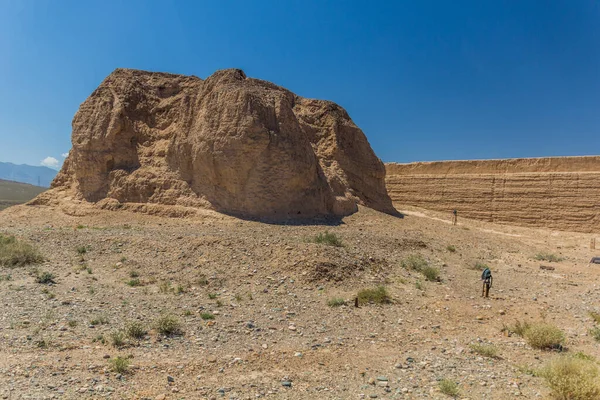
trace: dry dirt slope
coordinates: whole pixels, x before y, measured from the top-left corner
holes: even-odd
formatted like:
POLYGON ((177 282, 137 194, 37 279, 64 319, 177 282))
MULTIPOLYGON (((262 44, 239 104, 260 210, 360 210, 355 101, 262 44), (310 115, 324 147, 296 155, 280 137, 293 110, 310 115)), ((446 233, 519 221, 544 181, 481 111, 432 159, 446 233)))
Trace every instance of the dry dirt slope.
POLYGON ((536 321, 542 318, 566 331, 568 351, 600 357, 598 345, 587 333, 593 325, 587 311, 599 308, 598 270, 588 267, 590 235, 507 227, 463 219, 458 227, 449 225, 443 216, 412 209, 403 220, 364 208, 337 225, 274 225, 243 221, 215 214, 185 219, 167 219, 123 212, 96 211, 81 217, 67 216, 46 207, 18 206, 0 213, 0 232, 34 243, 49 260, 38 267, 1 268, 0 363, 0 398, 117 399, 252 399, 257 398, 310 399, 394 398, 402 399, 447 398, 438 391, 438 380, 445 378, 458 382, 462 398, 477 399, 538 398, 549 395, 542 380, 526 373, 526 368, 538 368, 557 354, 530 348, 519 336, 505 336, 500 329, 518 319, 536 321), (392 296, 392 304, 331 307, 326 302, 334 297, 352 300, 360 289, 385 284, 392 296), (441 282, 426 282, 421 274, 401 267, 402 259, 419 253, 441 271, 441 282), (489 301, 479 298, 479 272, 470 268, 479 260, 493 269, 496 281, 489 301), (183 336, 167 337, 156 332, 155 320, 169 313, 181 322, 183 336), (137 321, 150 330, 140 339, 126 339, 120 348, 112 345, 116 332, 137 321), (546 251, 566 258, 551 271, 541 270, 533 255, 546 251), (327 229, 342 239, 344 247, 333 247, 306 241, 327 229), (471 343, 493 343, 500 358, 486 358, 470 351, 471 343), (130 364, 127 374, 111 372, 108 357, 128 357, 130 364), (44 285, 34 280, 42 272, 54 273, 56 284, 44 285), (210 313, 215 320, 203 320, 203 313, 210 313))

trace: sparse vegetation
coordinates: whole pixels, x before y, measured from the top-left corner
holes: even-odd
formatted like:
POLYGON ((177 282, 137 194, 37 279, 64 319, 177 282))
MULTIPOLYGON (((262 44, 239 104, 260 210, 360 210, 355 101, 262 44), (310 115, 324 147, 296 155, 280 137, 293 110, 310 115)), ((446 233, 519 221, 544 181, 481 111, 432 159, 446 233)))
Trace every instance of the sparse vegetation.
POLYGON ((565 334, 558 328, 552 325, 545 323, 540 323, 538 324, 531 324, 524 332, 524 337, 530 346, 537 349, 550 349, 561 348, 565 340, 565 334))
POLYGON ((217 298, 217 294, 215 293, 209 293, 208 295, 209 299, 215 299, 217 298))
POLYGON ((88 250, 86 246, 77 246, 76 249, 77 253, 82 256, 87 253, 88 250))
POLYGON ((90 325, 94 325, 93 326, 108 324, 109 322, 106 316, 96 316, 96 317, 90 320, 90 325))
POLYGON ((498 350, 494 345, 490 345, 482 344, 476 343, 478 344, 471 344, 470 347, 471 348, 473 352, 482 356, 490 358, 497 358, 498 356, 498 350))
POLYGON ((410 270, 421 271, 424 267, 428 266, 428 262, 419 254, 411 254, 406 258, 402 261, 401 266, 406 269, 410 270))
POLYGON ((521 337, 524 337, 525 331, 532 325, 529 323, 524 321, 516 320, 514 325, 510 326, 511 325, 504 325, 502 331, 506 331, 510 333, 513 333, 521 337))
POLYGON ((596 324, 600 324, 600 313, 592 311, 590 312, 589 313, 590 317, 593 319, 596 324))
POLYGON ((110 337, 111 344, 115 347, 120 347, 124 346, 125 342, 125 337, 124 333, 120 330, 116 331, 114 331, 110 333, 109 337, 110 337))
POLYGON ((553 360, 544 368, 540 371, 540 375, 544 378, 550 389, 552 398, 559 400, 595 400, 600 398, 600 373, 597 364, 592 361, 574 357, 562 356, 553 360))
POLYGON ((456 253, 456 247, 453 245, 449 245, 446 247, 447 251, 454 253, 455 251, 456 253))
POLYGON ((241 302, 243 299, 241 295, 240 294, 236 294, 235 296, 235 300, 238 302, 241 302))
POLYGON ((327 305, 330 307, 338 307, 346 304, 345 300, 342 298, 332 298, 327 301, 327 305))
POLYGON ((166 336, 174 336, 183 334, 182 328, 180 323, 178 319, 174 316, 170 315, 166 315, 159 317, 156 321, 155 325, 158 332, 159 333, 166 336))
POLYGON ((591 329, 589 333, 597 342, 600 342, 600 329, 599 327, 595 327, 591 329))
POLYGON ((422 282, 419 280, 418 279, 415 283, 415 285, 416 289, 420 290, 424 290, 424 288, 422 282))
POLYGON ((125 330, 127 337, 135 339, 140 339, 144 338, 147 333, 147 331, 142 323, 137 322, 133 322, 129 324, 128 324, 125 330))
POLYGON ((375 288, 370 288, 361 290, 358 294, 358 298, 359 304, 373 303, 378 304, 385 304, 391 302, 391 298, 388 293, 387 289, 383 286, 379 286, 375 288))
POLYGON ((133 270, 129 272, 129 277, 132 278, 138 278, 140 276, 138 271, 133 270))
POLYGON ((141 281, 137 277, 126 282, 128 286, 134 287, 141 286, 141 281))
POLYGON ((76 327, 77 325, 77 321, 73 320, 69 320, 68 323, 69 327, 76 327))
POLYGON ((326 231, 325 233, 321 233, 312 238, 312 242, 320 244, 323 244, 337 247, 341 247, 344 245, 343 244, 340 238, 338 238, 336 234, 326 231))
POLYGON ((36 264, 42 262, 44 259, 37 249, 31 245, 15 238, 14 236, 7 236, 0 234, 0 265, 11 268, 20 267, 30 264, 36 264))
POLYGON ((128 372, 129 366, 129 361, 128 359, 123 357, 117 356, 117 357, 110 359, 109 362, 112 371, 117 373, 124 374, 128 372))
POLYGON ((535 255, 535 260, 542 261, 555 262, 559 262, 564 260, 564 257, 561 257, 554 254, 548 253, 543 253, 543 252, 535 255))
POLYGON ((455 398, 459 396, 460 392, 457 383, 451 380, 447 379, 442 379, 439 383, 439 388, 442 393, 448 396, 455 398))
POLYGON ((43 284, 47 284, 56 283, 54 279, 55 279, 55 277, 52 273, 48 272, 38 272, 35 281, 38 283, 43 284))
POLYGON ((200 286, 205 286, 209 284, 207 277, 203 274, 201 274, 196 280, 196 284, 200 286))
POLYGON ((159 292, 162 293, 170 293, 172 290, 171 283, 168 281, 163 281, 159 286, 159 292))
POLYGON ((429 281, 439 281, 440 279, 439 275, 440 271, 436 268, 428 265, 423 268, 420 272, 424 275, 425 279, 429 281))
POLYGON ((401 264, 403 268, 419 272, 424 276, 426 280, 431 281, 440 281, 440 273, 439 269, 430 265, 428 261, 424 259, 422 255, 416 254, 412 254, 403 260, 401 264))
POLYGON ((200 314, 200 315, 203 320, 214 320, 215 318, 216 317, 212 314, 207 312, 204 312, 200 314))

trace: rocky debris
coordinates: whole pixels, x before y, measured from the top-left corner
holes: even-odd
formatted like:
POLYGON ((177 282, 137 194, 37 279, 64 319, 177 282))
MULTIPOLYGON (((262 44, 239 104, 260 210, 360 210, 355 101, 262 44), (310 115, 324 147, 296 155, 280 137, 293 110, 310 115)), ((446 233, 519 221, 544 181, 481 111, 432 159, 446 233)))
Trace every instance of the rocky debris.
MULTIPOLYGON (((318 216, 344 216, 355 212, 359 204, 387 213, 395 213, 384 184, 385 166, 375 155, 362 131, 354 124, 345 110, 332 102, 303 98, 269 82, 246 77, 243 71, 236 69, 218 71, 205 80, 196 77, 123 69, 117 69, 107 77, 82 105, 73 120, 72 149, 50 190, 30 204, 49 204, 82 200, 110 210, 125 209, 151 213, 162 212, 177 216, 190 215, 194 208, 207 208, 239 216, 270 219, 307 218, 318 216)), ((71 206, 73 214, 82 211, 71 206)))

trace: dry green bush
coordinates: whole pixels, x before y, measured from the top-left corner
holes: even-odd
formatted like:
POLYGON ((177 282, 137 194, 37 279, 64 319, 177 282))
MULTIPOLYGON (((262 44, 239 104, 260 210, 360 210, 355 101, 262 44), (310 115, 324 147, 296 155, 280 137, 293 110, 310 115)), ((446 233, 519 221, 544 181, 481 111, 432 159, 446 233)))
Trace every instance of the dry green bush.
POLYGON ((371 288, 360 290, 357 296, 360 304, 370 303, 381 304, 391 303, 391 298, 387 290, 384 286, 379 286, 375 288, 371 288))
POLYGON ((44 261, 44 257, 39 252, 36 248, 29 244, 22 241, 18 240, 13 236, 7 236, 0 234, 0 265, 11 268, 24 266, 30 264, 36 264, 44 261))
POLYGON ((109 362, 112 371, 117 373, 124 374, 128 372, 129 365, 129 361, 128 359, 123 357, 117 356, 117 357, 110 359, 109 362))
POLYGON ((546 381, 551 390, 551 395, 553 399, 560 400, 595 400, 600 399, 600 373, 596 363, 585 359, 566 356, 561 356, 553 360, 544 368, 539 373, 546 381))
POLYGON ((327 301, 327 305, 330 307, 338 307, 346 304, 345 300, 342 298, 332 298, 327 301))
POLYGON ((458 397, 460 393, 458 388, 458 384, 455 382, 451 380, 447 379, 444 379, 439 382, 439 387, 441 392, 444 394, 454 398, 458 397))
POLYGON ((498 356, 498 350, 494 345, 476 344, 471 344, 470 347, 474 352, 482 356, 492 358, 497 358, 498 356))
POLYGON ((530 346, 537 349, 550 349, 559 348, 565 343, 565 334, 558 328, 552 325, 545 323, 540 323, 538 324, 531 324, 524 332, 524 337, 530 346))
POLYGON ((155 326, 158 332, 163 335, 168 336, 174 336, 183 334, 181 324, 178 319, 174 316, 170 315, 166 315, 159 317, 156 321, 155 326))
POLYGON ((343 244, 340 238, 339 238, 333 233, 326 231, 325 233, 321 233, 317 235, 311 240, 312 242, 320 244, 324 244, 336 247, 341 247, 344 245, 343 244))

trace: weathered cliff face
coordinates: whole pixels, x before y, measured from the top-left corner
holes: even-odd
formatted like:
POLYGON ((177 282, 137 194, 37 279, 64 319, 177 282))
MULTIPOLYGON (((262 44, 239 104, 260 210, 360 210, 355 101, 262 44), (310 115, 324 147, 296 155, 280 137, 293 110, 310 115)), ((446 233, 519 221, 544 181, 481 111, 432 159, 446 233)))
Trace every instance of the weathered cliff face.
POLYGON ((395 212, 384 183, 385 166, 374 154, 365 136, 342 108, 331 102, 305 99, 271 83, 246 77, 240 69, 219 71, 203 81, 197 77, 119 69, 109 75, 82 105, 73 120, 72 149, 53 185, 53 190, 38 202, 48 201, 53 196, 70 196, 108 208, 121 207, 125 204, 155 204, 210 208, 221 212, 243 216, 272 218, 309 217, 320 215, 347 215, 357 210, 357 203, 388 213, 395 212))
POLYGON ((432 210, 452 212, 455 208, 460 216, 494 222, 518 225, 545 227, 554 229, 584 232, 600 232, 600 156, 585 157, 561 157, 551 158, 439 162, 400 164, 386 164, 386 184, 390 195, 397 206, 410 205, 432 210))

